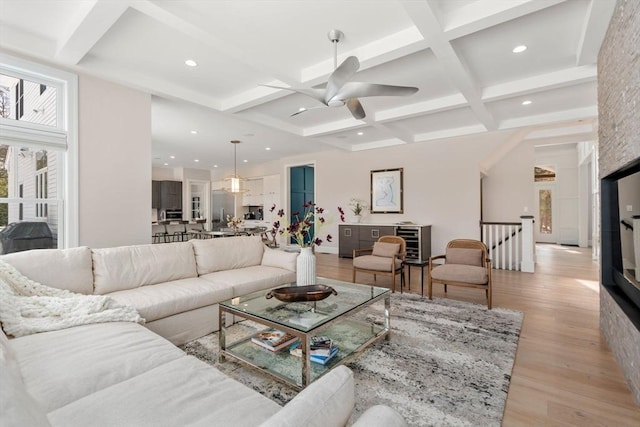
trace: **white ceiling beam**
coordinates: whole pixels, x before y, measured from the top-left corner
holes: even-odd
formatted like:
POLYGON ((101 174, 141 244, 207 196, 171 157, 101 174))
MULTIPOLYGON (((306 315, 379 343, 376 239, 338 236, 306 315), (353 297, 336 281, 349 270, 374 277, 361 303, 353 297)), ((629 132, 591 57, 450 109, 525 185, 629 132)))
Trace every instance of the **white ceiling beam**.
POLYGON ((593 104, 593 106, 569 110, 560 111, 537 115, 517 118, 505 120, 500 123, 500 129, 508 129, 529 126, 536 126, 556 122, 563 122, 583 119, 590 119, 598 116, 598 111, 597 106, 593 104))
POLYGON ((388 139, 376 141, 369 142, 365 143, 353 144, 350 151, 361 151, 382 148, 400 145, 405 145, 406 142, 396 138, 391 138, 393 139, 388 139))
POLYGON ((593 132, 585 133, 578 134, 549 137, 530 139, 532 138, 526 138, 527 142, 531 142, 535 146, 553 145, 574 143, 594 141, 598 139, 597 133, 593 132))
POLYGON ((247 110, 234 114, 233 117, 234 117, 266 126, 270 128, 289 133, 298 136, 305 136, 302 129, 287 122, 257 112, 253 110, 247 110))
POLYGON ((87 1, 79 2, 78 7, 80 10, 68 22, 68 28, 66 32, 58 41, 58 48, 54 59, 61 61, 67 64, 78 64, 124 13, 128 8, 129 0, 117 0, 103 1, 93 0, 87 1))
POLYGON ((444 16, 444 23, 443 28, 446 36, 450 40, 462 37, 473 33, 520 17, 563 2, 566 0, 549 0, 545 1, 535 0, 512 0, 506 1, 484 0, 477 0, 459 8, 455 8, 444 16))
POLYGON ((577 123, 564 123, 546 127, 539 127, 527 135, 526 139, 536 139, 551 138, 570 135, 583 134, 590 134, 596 132, 591 122, 579 122, 577 123))
POLYGON ((339 120, 328 123, 321 124, 321 125, 304 128, 303 132, 303 136, 308 137, 325 135, 366 126, 368 124, 365 122, 352 117, 347 119, 339 120))
POLYGON ((434 140, 468 135, 486 132, 487 130, 484 126, 479 124, 464 127, 445 129, 426 133, 416 134, 414 138, 416 142, 422 142, 434 140))
POLYGON ((450 42, 444 36, 441 29, 441 25, 435 14, 430 2, 419 2, 411 0, 400 0, 405 9, 430 46, 434 54, 444 69, 444 71, 467 100, 469 105, 479 121, 484 125, 487 130, 495 130, 497 126, 494 118, 481 100, 481 91, 464 62, 457 54, 450 42))
POLYGON ((0 47, 11 51, 23 53, 30 56, 34 56, 42 58, 51 59, 55 53, 56 49, 56 43, 52 40, 32 33, 28 33, 24 31, 3 23, 0 27, 0 47))
POLYGON ((378 122, 383 122, 414 117, 430 113, 434 113, 453 109, 468 105, 467 101, 463 95, 458 93, 456 94, 428 100, 380 111, 375 114, 375 120, 378 122))
MULTIPOLYGON (((241 92, 234 96, 223 99, 222 104, 222 111, 232 113, 238 112, 275 100, 291 95, 291 91, 277 89, 261 86, 257 86, 257 87, 241 92)), ((277 86, 288 87, 286 83, 279 81, 273 81, 266 84, 277 86)))
POLYGON ((596 63, 598 54, 616 4, 616 0, 591 0, 586 13, 583 27, 576 54, 576 65, 580 65, 596 63), (601 18, 605 15, 606 19, 601 18))
POLYGON ((594 65, 585 65, 583 66, 570 68, 503 83, 487 87, 483 90, 482 97, 483 101, 494 101, 520 95, 567 86, 593 81, 597 80, 597 67, 594 65))

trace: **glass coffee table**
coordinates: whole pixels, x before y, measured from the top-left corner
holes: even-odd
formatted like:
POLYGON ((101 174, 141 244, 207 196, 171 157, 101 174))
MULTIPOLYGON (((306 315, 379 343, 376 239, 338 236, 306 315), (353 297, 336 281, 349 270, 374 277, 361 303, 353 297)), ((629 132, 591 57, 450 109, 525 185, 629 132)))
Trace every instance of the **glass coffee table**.
POLYGON ((390 290, 386 288, 344 282, 328 279, 318 278, 317 283, 331 287, 337 291, 337 295, 331 295, 324 300, 313 302, 283 302, 275 298, 266 299, 269 290, 260 291, 219 303, 219 356, 220 362, 224 362, 227 357, 241 362, 268 374, 300 390, 304 388, 334 367, 344 363, 356 354, 374 342, 383 338, 388 340, 390 335, 390 290), (256 322, 262 330, 274 328, 299 338, 302 353, 301 357, 292 356, 287 348, 274 352, 252 343, 251 339, 255 332, 239 337, 232 342, 227 342, 232 326, 227 326, 227 316, 236 316, 256 322), (325 365, 310 361, 309 339, 313 336, 325 336, 330 338, 339 349, 336 355, 325 365), (355 318, 354 314, 375 303, 384 304, 381 315, 355 318))

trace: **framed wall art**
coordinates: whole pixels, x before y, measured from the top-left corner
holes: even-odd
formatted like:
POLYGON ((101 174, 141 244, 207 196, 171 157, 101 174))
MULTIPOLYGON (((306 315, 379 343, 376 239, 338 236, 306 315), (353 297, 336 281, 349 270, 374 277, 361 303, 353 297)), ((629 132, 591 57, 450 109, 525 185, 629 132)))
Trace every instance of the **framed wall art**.
POLYGON ((403 213, 403 168, 397 168, 395 169, 371 170, 371 188, 370 213, 403 213))

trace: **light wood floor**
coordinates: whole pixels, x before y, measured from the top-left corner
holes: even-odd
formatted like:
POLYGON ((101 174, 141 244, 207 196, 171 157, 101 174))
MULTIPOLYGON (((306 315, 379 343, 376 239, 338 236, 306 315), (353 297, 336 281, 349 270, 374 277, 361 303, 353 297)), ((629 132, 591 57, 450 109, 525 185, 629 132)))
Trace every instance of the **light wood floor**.
MULTIPOLYGON (((493 306, 514 309, 525 313, 503 421, 503 426, 640 426, 640 406, 636 405, 625 381, 599 329, 599 301, 598 264, 591 261, 591 250, 553 245, 538 245, 536 270, 535 274, 493 270, 493 306)), ((329 254, 317 254, 317 272, 319 276, 350 281, 352 260, 329 254)), ((484 291, 450 286, 447 297, 484 304, 484 291)), ((410 291, 420 293, 420 268, 413 267, 411 277, 410 291)), ((358 282, 374 284, 372 275, 358 273, 358 282)), ((378 277, 377 285, 390 287, 390 277, 378 277)), ((434 296, 445 297, 442 286, 434 285, 434 296)))

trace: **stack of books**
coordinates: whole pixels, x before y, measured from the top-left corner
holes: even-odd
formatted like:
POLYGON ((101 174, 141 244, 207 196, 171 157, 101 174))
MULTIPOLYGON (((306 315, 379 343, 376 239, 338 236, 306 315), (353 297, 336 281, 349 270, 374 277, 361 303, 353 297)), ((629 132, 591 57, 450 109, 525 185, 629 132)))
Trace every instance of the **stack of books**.
POLYGON ((270 328, 254 334, 251 339, 252 343, 256 344, 266 349, 274 352, 290 346, 299 340, 294 336, 273 328, 270 328))
MULTIPOLYGON (((338 352, 338 348, 330 338, 322 336, 315 336, 310 338, 310 353, 309 357, 310 361, 323 365, 326 365, 329 361, 333 359, 338 352)), ((299 341, 290 346, 290 354, 300 358, 302 355, 301 343, 299 341)))

